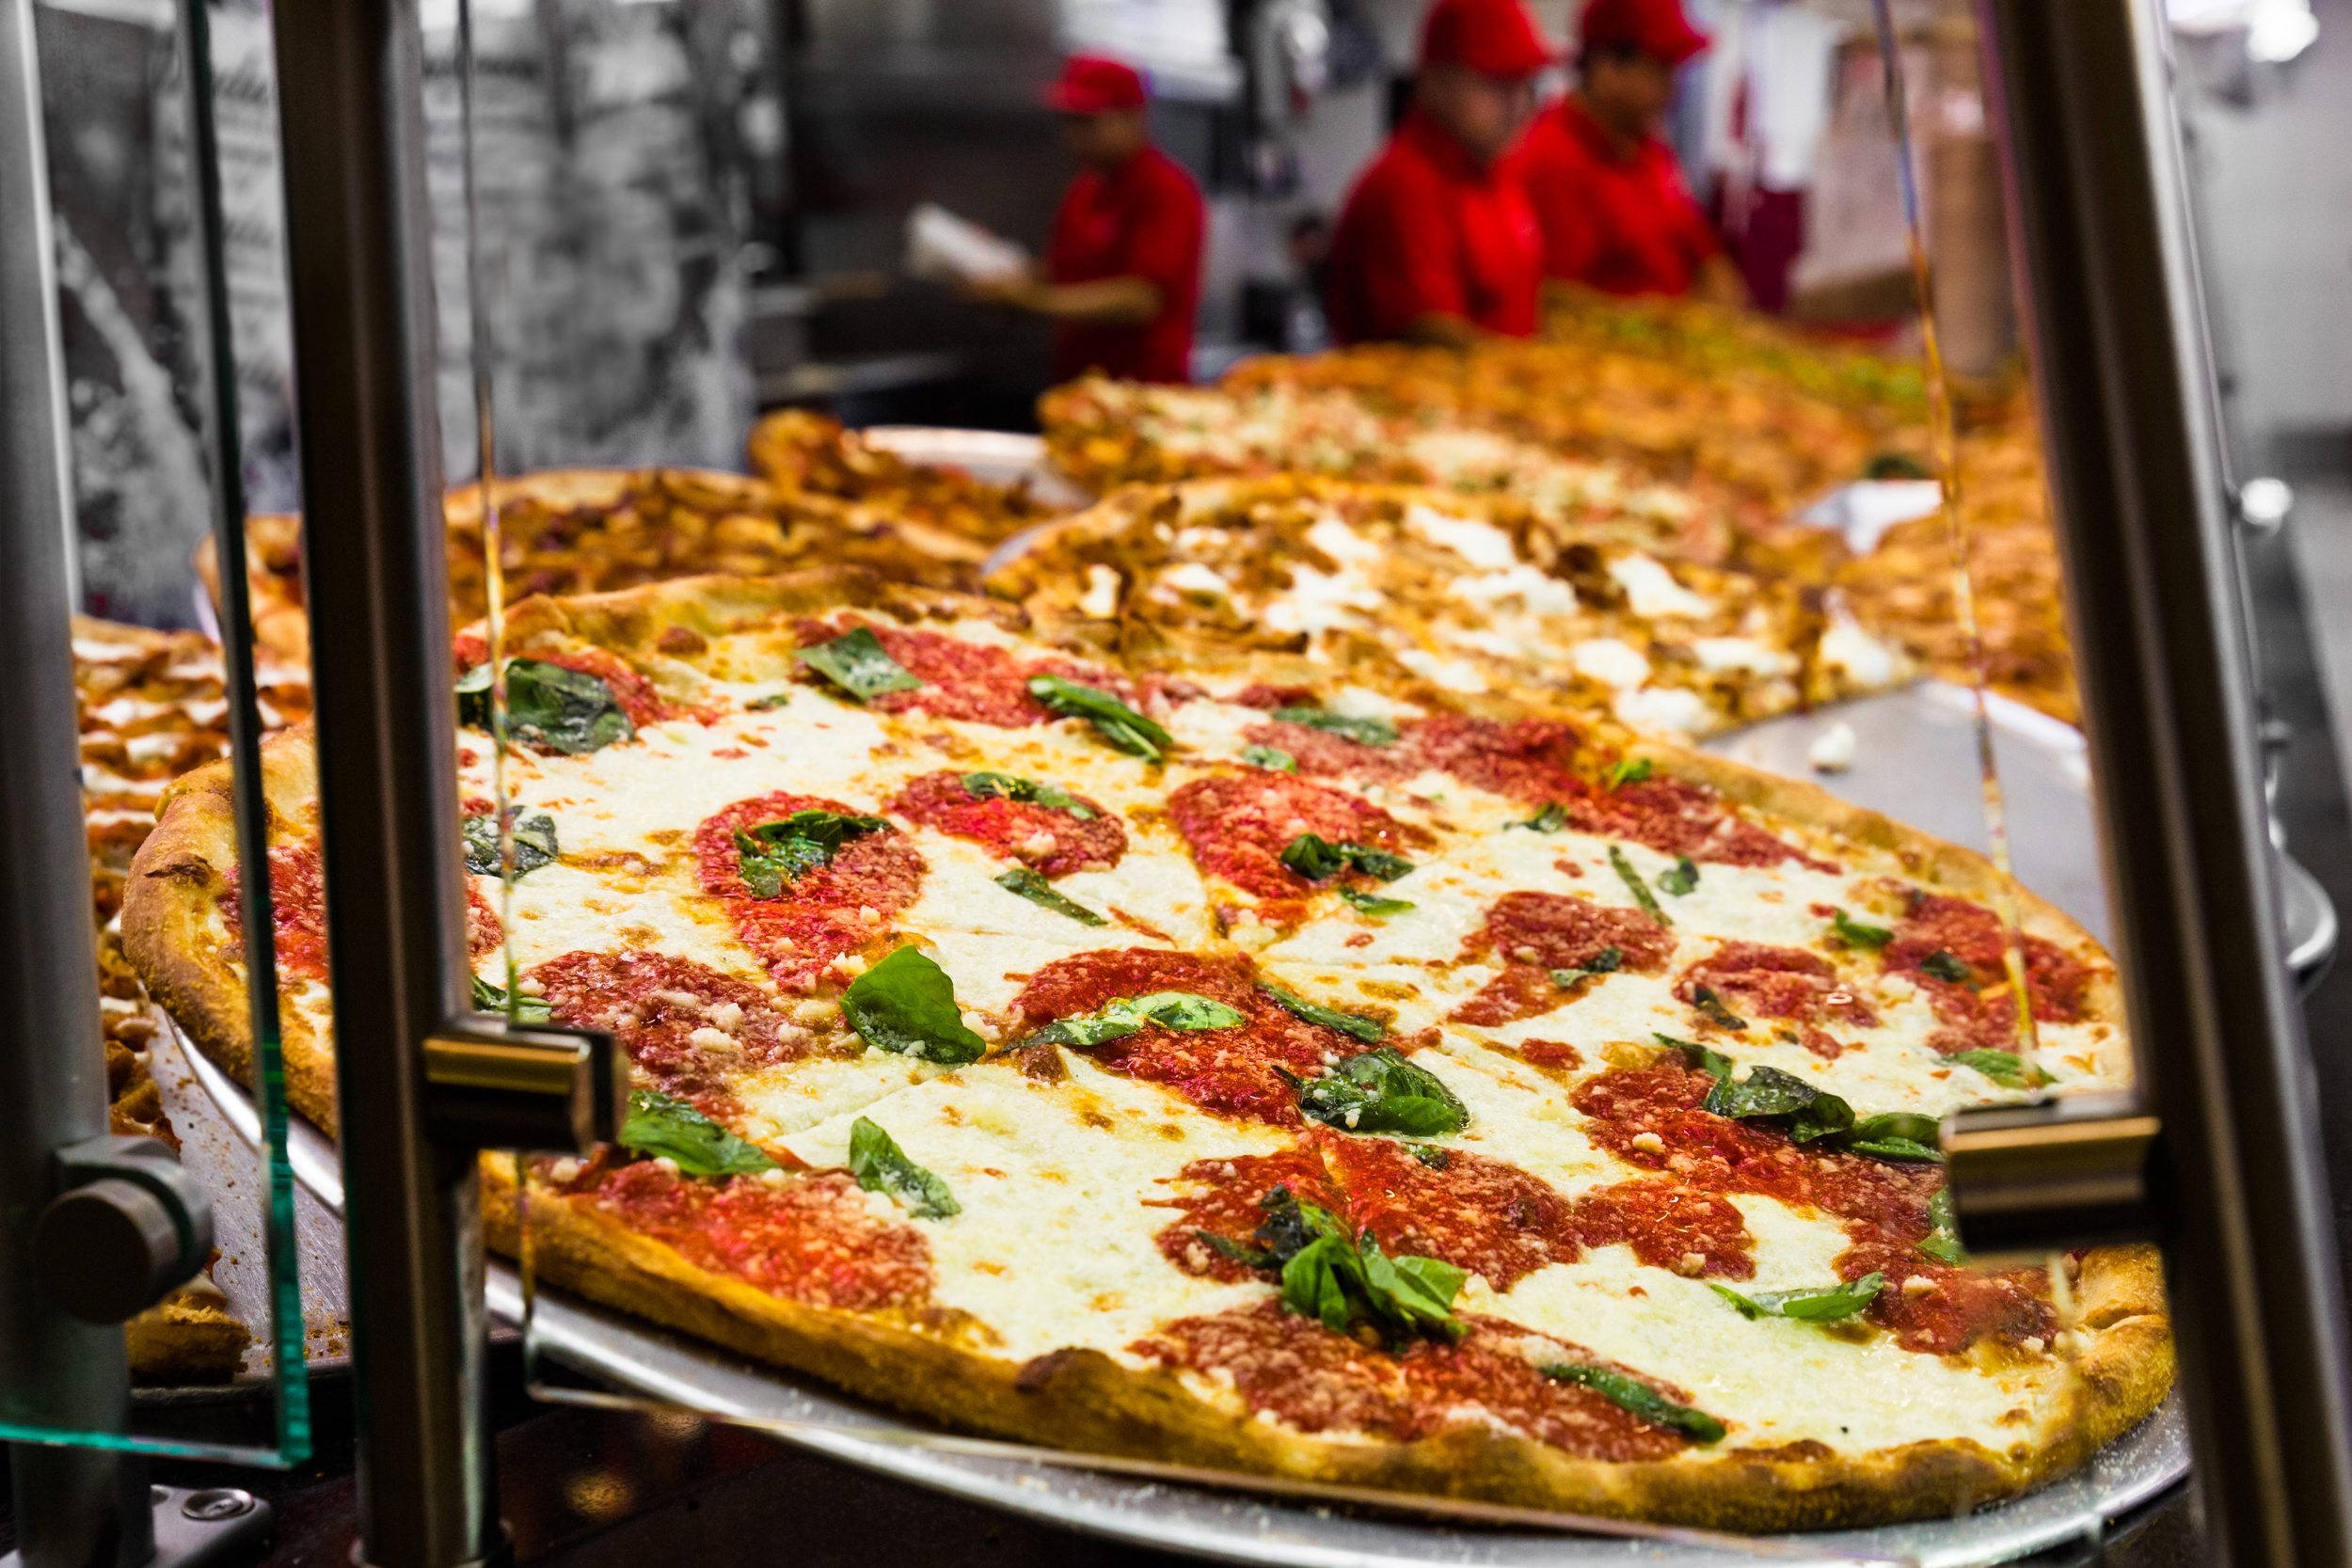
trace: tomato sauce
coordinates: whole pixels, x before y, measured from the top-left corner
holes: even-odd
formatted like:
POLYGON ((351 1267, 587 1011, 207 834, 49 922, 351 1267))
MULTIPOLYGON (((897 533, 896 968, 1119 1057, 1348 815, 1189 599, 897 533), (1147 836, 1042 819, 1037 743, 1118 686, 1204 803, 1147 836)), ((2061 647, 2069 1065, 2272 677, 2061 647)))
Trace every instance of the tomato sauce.
POLYGON ((825 1308, 862 1310, 919 1307, 929 1300, 935 1284, 926 1238, 909 1224, 877 1220, 853 1179, 841 1170, 792 1174, 776 1185, 757 1178, 691 1179, 648 1160, 604 1170, 592 1167, 563 1190, 640 1235, 670 1246, 699 1268, 787 1300, 825 1308))
POLYGON ((1686 856, 1696 862, 1749 866, 1768 866, 1790 860, 1806 868, 1835 873, 1839 867, 1807 855, 1726 809, 1713 791, 1684 780, 1657 777, 1629 783, 1566 803, 1571 824, 1581 832, 1641 844, 1663 853, 1686 856))
POLYGON ((1199 867, 1259 896, 1277 899, 1298 898, 1316 885, 1280 863, 1280 854, 1301 834, 1313 833, 1334 844, 1347 842, 1400 855, 1432 842, 1427 833, 1401 823, 1380 808, 1346 793, 1288 773, 1257 770, 1195 779, 1168 797, 1170 818, 1190 846, 1199 867))
POLYGON ((560 956, 530 971, 557 1023, 608 1029, 633 1065, 637 1083, 690 1101, 706 1114, 723 1121, 739 1106, 726 1085, 728 1079, 816 1053, 818 1039, 777 1010, 766 990, 691 959, 649 952, 612 954, 580 951, 560 956))
MULTIPOLYGON (((269 852, 274 944, 281 981, 327 978, 327 949, 322 851, 317 841, 273 847, 269 852)), ((477 960, 499 946, 503 938, 500 918, 475 885, 468 881, 466 919, 469 957, 477 960)), ((243 941, 240 868, 232 865, 224 874, 224 890, 217 900, 232 942, 243 941)))
POLYGON ((1026 983, 1012 1005, 1031 1031, 1056 1020, 1094 1013, 1109 1001, 1164 990, 1187 991, 1227 1004, 1246 1013, 1245 1023, 1221 1030, 1178 1031, 1155 1024, 1087 1051, 1103 1067, 1166 1086, 1210 1112, 1282 1126, 1299 1125, 1295 1093, 1282 1076, 1319 1077, 1329 1060, 1354 1055, 1369 1048, 1347 1034, 1301 1022, 1255 990, 1253 969, 1248 957, 1213 958, 1140 948, 1084 952, 1044 966, 1026 983))
MULTIPOLYGON (((1901 974, 1924 990, 1943 1027, 1928 1042, 1947 1054, 1976 1049, 2014 1050, 2016 1004, 2007 978, 2007 931, 1997 914, 1969 900, 1888 884, 1906 897, 1908 910, 1881 955, 1888 974, 1901 974), (1969 978, 1959 983, 1926 973, 1922 966, 1941 951, 1965 964, 1969 978)), ((2040 1022, 2074 1022, 2081 1018, 2092 970, 2047 940, 2027 934, 2022 938, 2033 1017, 2040 1022)))
POLYGON ((1366 781, 1404 779, 1420 770, 1402 746, 1374 747, 1311 726, 1289 721, 1272 721, 1253 726, 1244 733, 1247 742, 1278 749, 1293 756, 1298 775, 1310 778, 1354 778, 1366 781))
POLYGON ((1915 1250, 1931 1230, 1928 1201, 1944 1183, 1943 1168, 1802 1148, 1772 1129, 1713 1115, 1699 1108, 1713 1082, 1708 1074, 1666 1061, 1601 1074, 1579 1088, 1572 1101, 1589 1118, 1588 1134, 1629 1164, 1671 1176, 1707 1194, 1757 1193, 1796 1207, 1820 1209, 1843 1221, 1851 1244, 1836 1264, 1840 1279, 1852 1280, 1877 1270, 1887 1282, 1864 1317, 1896 1332, 1903 1348, 1940 1354, 1956 1353, 1988 1333, 2014 1340, 2055 1333, 2055 1316, 2040 1299, 2042 1270, 2024 1269, 1988 1275, 1941 1263, 1915 1250), (1916 1275, 1938 1286, 1931 1293, 1905 1293, 1901 1283, 1916 1275))
POLYGON ((1554 801, 1566 805, 1592 792, 1593 786, 1580 772, 1578 765, 1593 763, 1583 751, 1583 736, 1575 726, 1561 721, 1526 720, 1506 722, 1452 715, 1438 715, 1406 723, 1405 750, 1413 766, 1408 772, 1434 768, 1482 790, 1538 807, 1554 801))
POLYGON ((1260 1248, 1253 1234, 1268 1216, 1262 1201, 1279 1186, 1285 1186, 1299 1201, 1314 1203, 1336 1214, 1344 1212, 1344 1197, 1333 1184, 1321 1158, 1311 1149, 1293 1149, 1275 1154, 1192 1162, 1175 1179, 1200 1188, 1193 1196, 1147 1202, 1147 1206, 1176 1208, 1182 1217, 1156 1234, 1154 1243, 1170 1262, 1187 1274, 1230 1282, 1258 1276, 1258 1272, 1200 1241, 1199 1232, 1206 1230, 1245 1247, 1260 1248))
POLYGON ((1371 1232, 1391 1256, 1429 1256, 1482 1275, 1498 1292, 1551 1262, 1573 1262, 1581 1253, 1577 1214, 1568 1200, 1545 1182, 1511 1164, 1460 1148, 1445 1148, 1442 1169, 1422 1164, 1406 1144, 1386 1137, 1359 1137, 1316 1128, 1306 1137, 1347 1195, 1346 1215, 1353 1229, 1371 1232))
MULTIPOLYGON (((1413 1442, 1455 1426, 1480 1425, 1486 1417, 1577 1457, 1612 1461, 1666 1458, 1689 1441, 1671 1430, 1650 1426, 1591 1389, 1545 1377, 1519 1348, 1531 1331, 1495 1318, 1465 1317, 1470 1330, 1457 1345, 1417 1338, 1393 1353, 1330 1331, 1269 1301, 1222 1313, 1180 1319, 1130 1347, 1132 1353, 1205 1373, 1225 1372, 1252 1410, 1273 1415, 1302 1433, 1352 1432, 1396 1442, 1413 1442)), ((1594 1359, 1575 1346, 1561 1345, 1565 1358, 1594 1359)))
POLYGON ((798 628, 803 647, 831 641, 862 625, 873 633, 890 657, 924 684, 921 688, 879 693, 865 705, 879 711, 898 712, 918 708, 936 718, 1019 728, 1051 721, 1059 717, 1030 695, 1025 684, 1033 675, 1054 674, 1109 692, 1133 705, 1137 699, 1132 684, 1120 676, 1062 659, 1021 660, 1006 648, 967 641, 935 631, 911 629, 843 617, 832 623, 804 620, 798 628))
POLYGON ((811 870, 787 884, 777 899, 756 899, 743 883, 733 832, 809 809, 861 816, 859 809, 830 799, 777 792, 732 803, 697 826, 693 845, 700 887, 723 901, 740 937, 781 986, 803 991, 811 990, 834 960, 882 942, 893 919, 915 901, 927 867, 920 854, 900 833, 887 830, 846 842, 830 864, 811 870))
POLYGON ((1832 1020, 1867 1027, 1880 1022, 1877 1013, 1843 982, 1827 958, 1799 949, 1733 940, 1685 971, 1673 992, 1679 1000, 1695 1005, 1697 987, 1709 987, 1722 1006, 1737 1015, 1815 1023, 1832 1020))
POLYGON ((1072 796, 1095 814, 1083 819, 1064 810, 1008 799, 974 797, 957 771, 942 770, 912 780, 887 808, 894 813, 953 836, 979 844, 1003 860, 1027 864, 1048 879, 1084 870, 1107 870, 1116 866, 1128 845, 1121 823, 1089 797, 1072 796))
POLYGON ((1576 1227, 1584 1245, 1597 1247, 1618 1243, 1629 1245, 1640 1262, 1692 1277, 1715 1276, 1742 1280, 1754 1277, 1753 1239, 1738 1208, 1724 1197, 1669 1180, 1651 1178, 1612 1185, 1586 1194, 1576 1205, 1576 1227))

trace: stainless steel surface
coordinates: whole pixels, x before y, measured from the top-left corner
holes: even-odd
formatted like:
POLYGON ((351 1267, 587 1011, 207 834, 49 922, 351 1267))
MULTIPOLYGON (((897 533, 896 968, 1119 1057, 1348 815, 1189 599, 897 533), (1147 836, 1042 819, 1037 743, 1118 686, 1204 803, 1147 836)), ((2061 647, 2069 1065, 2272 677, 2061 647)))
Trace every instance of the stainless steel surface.
MULTIPOLYGON (((1623 1563, 1720 1563, 1725 1555, 1689 1544, 1447 1529, 1333 1512, 1329 1507, 1098 1472, 1034 1459, 914 1445, 957 1441, 903 1417, 848 1398, 819 1383, 752 1362, 543 1287, 533 1302, 538 1348, 572 1369, 639 1399, 664 1402, 755 1425, 787 1442, 914 1484, 1093 1535, 1225 1560, 1328 1568, 1438 1563, 1474 1568, 1594 1568, 1623 1563)), ((1963 1518, 1873 1530, 1766 1539, 1759 1548, 1794 1561, 1912 1560, 1931 1568, 1998 1562, 2083 1537, 2182 1479, 2188 1466, 2186 1435, 2177 1401, 2168 1401, 2153 1418, 2100 1454, 2085 1472, 2002 1509, 1963 1518)), ((333 1143, 300 1121, 290 1130, 289 1159, 323 1218, 341 1208, 342 1185, 333 1143)), ((259 1129, 248 1097, 225 1073, 186 1050, 187 1082, 219 1101, 205 1120, 251 1135, 259 1129)), ((487 1304, 501 1323, 520 1323, 524 1308, 519 1277, 508 1263, 493 1259, 487 1269, 487 1304)), ((327 1286, 329 1274, 305 1268, 305 1292, 327 1286)))
MULTIPOLYGON (((1809 780, 1851 803, 1876 810, 1932 835, 1981 852, 1989 846, 1973 731, 1973 697, 1961 687, 1931 679, 1897 691, 1773 721, 1706 742, 1703 749, 1785 776, 1809 780), (1818 773, 1806 760, 1814 741, 1838 723, 1851 726, 1857 741, 1853 764, 1842 773, 1818 773)), ((2105 943, 2112 933, 2105 885, 2095 849, 2098 835, 2085 741, 2079 731, 2023 705, 1996 696, 1990 700, 1996 756, 2008 804, 2012 860, 2020 882, 2070 914, 2105 943)))
POLYGON ((2322 883, 2297 861, 2282 852, 2280 857, 2283 927, 2288 944, 2287 962, 2300 991, 2307 996, 2324 979, 2334 960, 2341 937, 2338 912, 2322 883))
POLYGON ((2209 354, 2186 220, 2162 18, 2146 0, 1978 0, 1986 51, 1987 106, 2000 140, 2090 744, 2126 1000, 2147 1104, 2162 1120, 2170 1293, 2208 1534, 2217 1555, 2238 1567, 2352 1563, 2352 1432, 2347 1432, 2344 1307, 2320 1149, 2317 1098, 2284 950, 2209 354))
POLYGON ((74 601, 71 544, 73 531, 54 245, 32 0, 0 0, 0 710, 9 714, 9 741, 0 755, 0 1426, 9 1437, 19 1549, 29 1568, 115 1568, 118 1560, 141 1560, 151 1541, 141 1461, 95 1449, 43 1449, 25 1439, 126 1431, 129 1372, 120 1329, 73 1320, 35 1278, 32 1255, 35 1218, 57 1190, 52 1150, 106 1133, 108 1117, 79 782, 77 726, 69 619, 74 601))
POLYGON ((430 214, 423 177, 421 47, 415 0, 339 0, 274 7, 305 518, 303 547, 310 617, 328 958, 334 975, 340 1132, 356 1180, 347 1196, 362 1560, 375 1568, 452 1568, 488 1557, 498 1543, 487 1432, 479 1191, 473 1151, 428 1142, 420 1043, 459 1012, 467 967, 459 839, 435 367, 430 214))

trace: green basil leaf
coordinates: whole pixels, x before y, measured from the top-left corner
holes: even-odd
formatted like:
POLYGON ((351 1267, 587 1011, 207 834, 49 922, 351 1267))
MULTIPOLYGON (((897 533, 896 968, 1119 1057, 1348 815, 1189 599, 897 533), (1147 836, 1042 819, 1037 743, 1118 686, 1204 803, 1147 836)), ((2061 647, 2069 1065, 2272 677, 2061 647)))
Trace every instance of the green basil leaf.
POLYGON ((1946 949, 1938 949, 1926 957, 1917 966, 1920 972, 1948 983, 1969 984, 1973 977, 1971 969, 1965 962, 1946 949))
POLYGON ((916 1218, 945 1219, 961 1212, 946 1180, 911 1160, 884 1129, 862 1116, 851 1124, 848 1169, 862 1189, 885 1193, 916 1218))
POLYGON ((1558 832, 1567 826, 1570 815, 1563 804, 1555 801, 1548 803, 1533 817, 1525 821, 1506 824, 1506 828, 1519 828, 1549 834, 1558 832))
POLYGON ((1470 1117, 1460 1100, 1434 1074, 1406 1059, 1392 1048, 1384 1046, 1343 1060, 1324 1076, 1296 1084, 1300 1112, 1311 1119, 1352 1132, 1396 1132, 1410 1137, 1431 1137, 1459 1132, 1470 1117))
POLYGON ((1249 745, 1243 750, 1240 760, 1247 766, 1269 770, 1292 773, 1296 772, 1296 761, 1291 753, 1279 748, 1262 745, 1249 745))
POLYGON ((551 1022, 552 1019, 550 1004, 541 998, 518 994, 511 996, 507 991, 478 975, 473 975, 470 986, 471 1006, 478 1011, 506 1018, 516 1023, 551 1022))
POLYGON ((1038 804, 1048 809, 1062 811, 1081 821, 1093 819, 1098 813, 1056 785, 1001 772, 980 771, 961 775, 961 781, 967 793, 977 799, 1004 799, 1038 804))
POLYGON ((1057 1021, 1028 1037, 1025 1044, 1049 1041, 1082 1048, 1095 1046, 1123 1038, 1151 1024, 1186 1033, 1236 1027, 1248 1022, 1248 1015, 1232 1006, 1196 993, 1162 990, 1136 998, 1116 998, 1092 1014, 1057 1021))
POLYGON ((869 1046, 946 1065, 976 1061, 986 1053, 986 1042, 962 1023, 950 976, 916 946, 898 947, 855 979, 841 998, 841 1011, 851 1027, 869 1046))
POLYGON ((1430 1169, 1442 1171, 1450 1167, 1452 1157, 1450 1151, 1439 1146, 1416 1143, 1407 1146, 1416 1161, 1430 1169))
POLYGON ((1157 763, 1173 745, 1173 738, 1164 728, 1106 691, 1053 675, 1030 676, 1025 686, 1032 696, 1048 709, 1062 716, 1087 719, 1108 743, 1118 750, 1157 763))
POLYGON ((1882 950, 1892 940, 1893 932, 1889 928, 1857 922, 1851 919, 1841 908, 1833 910, 1833 929, 1835 936, 1851 946, 1875 952, 1882 950))
POLYGON ((1720 1027, 1735 1031, 1745 1030, 1749 1022, 1735 1015, 1724 1005, 1715 991, 1708 985, 1694 986, 1692 1006, 1706 1021, 1720 1027))
POLYGON ((790 705, 793 693, 789 689, 774 692, 750 701, 744 704, 745 711, 761 711, 781 708, 790 705))
POLYGON ((1374 1310, 1391 1319, 1401 1327, 1426 1332, 1434 1329, 1451 1338, 1459 1338, 1465 1329, 1454 1317, 1452 1307, 1468 1276, 1468 1271, 1436 1259, 1407 1255, 1391 1259, 1372 1233, 1366 1230, 1358 1239, 1358 1252, 1363 1281, 1374 1310))
POLYGON ((2010 1052, 1979 1049, 1957 1053, 1946 1059, 1970 1068, 2001 1086, 2017 1089, 2031 1089, 2055 1081, 2037 1069, 2029 1072, 2022 1057, 2010 1052))
POLYGON ((1285 1011, 1306 1022, 1337 1030, 1368 1044, 1375 1044, 1386 1037, 1388 1028, 1377 1020, 1343 1012, 1315 1004, 1262 979, 1258 989, 1285 1011))
POLYGON ((1282 864, 1308 881, 1323 881, 1345 869, 1349 863, 1346 847, 1332 843, 1314 833, 1301 833, 1286 846, 1279 858, 1282 864))
POLYGON ((1252 1269, 1273 1267, 1277 1261, 1272 1253, 1249 1247, 1213 1231, 1197 1228, 1196 1237, 1224 1257, 1252 1269))
POLYGON ((1613 790, 1627 784, 1645 782, 1651 778, 1653 771, 1652 761, 1646 757, 1622 759, 1612 768, 1608 778, 1609 785, 1613 790))
POLYGON ((1710 1281, 1710 1288, 1752 1322, 1772 1316, 1817 1323, 1834 1322, 1853 1315, 1868 1306, 1884 1286, 1884 1275, 1875 1271, 1856 1280, 1823 1289, 1742 1293, 1710 1281))
POLYGON ((1291 706, 1276 710, 1271 716, 1276 721, 1296 723, 1366 746, 1383 748, 1396 744, 1400 738, 1399 731, 1389 720, 1374 717, 1351 717, 1319 707, 1291 706))
POLYGON ((683 1174, 699 1177, 757 1174, 776 1167, 776 1164, 755 1146, 734 1134, 686 1101, 655 1090, 634 1090, 618 1141, 621 1146, 643 1155, 670 1158, 683 1174))
POLYGON ((1966 1262, 1967 1255, 1958 1232, 1956 1214, 1950 1188, 1942 1186, 1929 1199, 1930 1233, 1915 1245, 1920 1253, 1948 1264, 1959 1265, 1966 1262))
POLYGON ((845 844, 875 832, 889 831, 891 825, 882 817, 846 815, 808 808, 781 818, 737 829, 732 836, 739 856, 739 875, 753 897, 778 898, 786 887, 808 872, 830 863, 845 844))
POLYGON ((1334 1236, 1317 1239, 1285 1261, 1282 1272, 1282 1301, 1293 1313, 1319 1320, 1330 1332, 1345 1334, 1355 1315, 1355 1306, 1347 1287, 1350 1263, 1355 1259, 1353 1250, 1334 1236))
MULTIPOLYGON (((607 683, 596 676, 540 660, 514 657, 505 666, 507 732, 514 739, 564 754, 584 754, 635 736, 636 730, 607 683)), ((469 672, 457 684, 460 723, 486 729, 492 724, 490 669, 486 663, 469 672)))
POLYGON ((1854 1124, 1854 1114, 1849 1102, 1835 1094, 1821 1092, 1806 1106, 1789 1116, 1783 1128, 1793 1143, 1803 1145, 1845 1134, 1854 1124))
POLYGON ((1555 984, 1565 987, 1572 986, 1583 980, 1608 975, 1621 971, 1624 956, 1621 947, 1611 946, 1600 950, 1584 967, 1573 969, 1554 969, 1549 972, 1555 984))
MULTIPOLYGON (((559 857, 555 825, 550 816, 544 813, 532 816, 516 816, 511 832, 516 878, 555 862, 559 857)), ((465 817, 462 829, 469 872, 483 875, 501 875, 502 862, 495 814, 478 814, 465 817)))
POLYGON ((1350 842, 1332 843, 1312 832, 1301 834, 1286 846, 1279 858, 1282 864, 1309 881, 1320 882, 1351 867, 1381 881, 1392 881, 1415 869, 1411 862, 1385 851, 1350 842))
POLYGON ((1840 1141, 1837 1147, 1844 1152, 1889 1161, 1942 1164, 1945 1157, 1938 1146, 1898 1137, 1869 1139, 1848 1137, 1840 1141))
POLYGON ((918 689, 924 684, 887 654, 873 630, 861 626, 831 641, 801 649, 797 657, 860 703, 887 692, 918 689))
POLYGON ((1858 1121, 1853 1128, 1851 1135, 1854 1140, 1898 1140, 1924 1147, 1931 1150, 1939 1150, 1941 1124, 1937 1117, 1915 1113, 1882 1113, 1858 1121))
POLYGON ((1661 1044, 1678 1051, 1683 1054, 1690 1069, 1708 1072, 1721 1084, 1731 1079, 1735 1065, 1730 1059, 1707 1047, 1661 1034, 1652 1037, 1661 1044))
POLYGON ((1105 918, 1060 893, 1041 873, 1025 866, 1009 869, 993 879, 995 885, 1048 910, 1090 927, 1102 927, 1108 923, 1105 918))
POLYGON ((1415 904, 1410 901, 1369 894, 1352 887, 1343 886, 1338 890, 1343 900, 1358 911, 1369 916, 1384 917, 1408 911, 1415 908, 1415 904))
POLYGON ((1682 1433, 1703 1446, 1722 1441, 1727 1431, 1719 1420, 1694 1408, 1675 1403, 1648 1386, 1624 1374, 1595 1366, 1556 1364, 1542 1368, 1543 1375, 1592 1389, 1646 1423, 1682 1433))
POLYGON ((1673 923, 1659 905, 1656 898, 1619 847, 1612 844, 1607 851, 1613 869, 1633 895, 1637 904, 1655 921, 1661 926, 1671 927, 1673 923))
POLYGON ((1697 866, 1688 856, 1677 856, 1674 866, 1658 877, 1656 883, 1659 889, 1673 895, 1685 896, 1696 890, 1700 878, 1697 866))

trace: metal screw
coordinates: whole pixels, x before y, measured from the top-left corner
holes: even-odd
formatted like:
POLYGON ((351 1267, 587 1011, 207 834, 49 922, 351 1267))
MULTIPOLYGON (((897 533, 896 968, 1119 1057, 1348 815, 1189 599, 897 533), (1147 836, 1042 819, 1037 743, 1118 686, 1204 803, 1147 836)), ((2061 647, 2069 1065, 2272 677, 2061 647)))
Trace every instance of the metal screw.
POLYGON ((192 1493, 183 1502, 182 1512, 186 1518, 205 1522, 219 1522, 236 1518, 249 1512, 258 1504, 250 1493, 235 1488, 212 1488, 192 1493))

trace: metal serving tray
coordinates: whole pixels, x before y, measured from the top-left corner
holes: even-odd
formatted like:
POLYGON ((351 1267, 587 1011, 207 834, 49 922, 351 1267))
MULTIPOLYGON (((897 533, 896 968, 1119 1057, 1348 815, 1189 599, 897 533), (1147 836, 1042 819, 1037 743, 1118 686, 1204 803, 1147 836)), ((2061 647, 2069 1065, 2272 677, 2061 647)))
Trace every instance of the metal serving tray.
MULTIPOLYGON (((1152 1477, 1103 1472, 959 1438, 826 1387, 542 1287, 534 1304, 536 1340, 551 1355, 597 1384, 765 1428, 782 1440, 898 1480, 1070 1528, 1221 1560, 1325 1568, 1429 1563, 1475 1568, 1725 1562, 1727 1550, 1797 1562, 1909 1561, 1930 1568, 2000 1562, 2084 1537, 2186 1475, 2190 1452, 2177 1396, 2076 1476, 2002 1509, 1936 1523, 1710 1544, 1691 1531, 1631 1541, 1499 1523, 1432 1522, 1152 1477)), ((1710 742, 1708 750, 1798 777, 1813 776, 1804 758, 1814 737, 1833 721, 1852 723, 1860 742, 1852 768, 1820 780, 1836 793, 1977 848, 1985 843, 1966 692, 1931 682, 1819 714, 1792 717, 1710 742)), ((2058 721, 1996 698, 1995 733, 2020 879, 2102 934, 2107 927, 2080 735, 2058 721)), ((174 1120, 250 1142, 259 1125, 245 1091, 175 1034, 166 1044, 174 1120)), ((323 1224, 341 1214, 342 1190, 336 1149, 321 1132, 296 1120, 288 1148, 294 1173, 323 1224)), ((314 1323, 339 1321, 343 1296, 341 1248, 313 1244, 306 1226, 304 1295, 314 1323)), ((487 1287, 493 1315, 510 1325, 522 1320, 521 1283, 511 1266, 493 1259, 487 1287)))

